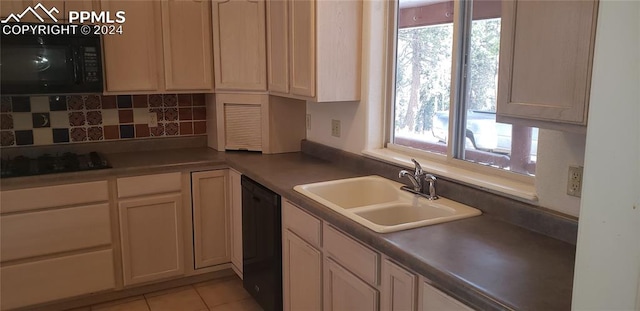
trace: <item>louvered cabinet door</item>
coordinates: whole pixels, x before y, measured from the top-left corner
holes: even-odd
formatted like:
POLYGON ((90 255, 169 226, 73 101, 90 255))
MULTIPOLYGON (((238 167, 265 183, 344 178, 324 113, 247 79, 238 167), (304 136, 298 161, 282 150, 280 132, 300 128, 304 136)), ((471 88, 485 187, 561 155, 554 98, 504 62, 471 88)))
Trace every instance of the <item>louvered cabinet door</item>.
POLYGON ((244 94, 216 94, 216 113, 218 125, 217 136, 218 134, 218 150, 238 150, 263 151, 265 138, 268 138, 269 132, 267 116, 268 108, 268 95, 244 94))

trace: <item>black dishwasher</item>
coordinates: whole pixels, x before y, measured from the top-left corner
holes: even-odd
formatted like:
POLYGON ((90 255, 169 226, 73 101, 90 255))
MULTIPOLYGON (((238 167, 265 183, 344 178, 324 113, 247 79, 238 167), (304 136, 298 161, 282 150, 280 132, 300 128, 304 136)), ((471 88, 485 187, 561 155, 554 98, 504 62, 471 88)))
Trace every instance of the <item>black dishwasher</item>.
POLYGON ((243 244, 243 286, 249 292, 265 311, 282 311, 282 276, 281 201, 280 196, 242 174, 241 180, 242 188, 242 222, 243 244))

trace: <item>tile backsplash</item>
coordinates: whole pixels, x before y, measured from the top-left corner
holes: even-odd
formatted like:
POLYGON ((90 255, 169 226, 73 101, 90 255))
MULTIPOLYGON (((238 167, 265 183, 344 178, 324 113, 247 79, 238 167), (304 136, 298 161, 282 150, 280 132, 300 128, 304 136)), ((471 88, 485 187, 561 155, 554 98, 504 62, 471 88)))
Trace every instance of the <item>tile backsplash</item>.
POLYGON ((174 136, 206 135, 206 110, 204 94, 154 94, 150 95, 107 95, 29 96, 2 96, 0 106, 0 130, 2 147, 84 142, 174 136), (157 126, 149 127, 150 113, 156 113, 157 126))

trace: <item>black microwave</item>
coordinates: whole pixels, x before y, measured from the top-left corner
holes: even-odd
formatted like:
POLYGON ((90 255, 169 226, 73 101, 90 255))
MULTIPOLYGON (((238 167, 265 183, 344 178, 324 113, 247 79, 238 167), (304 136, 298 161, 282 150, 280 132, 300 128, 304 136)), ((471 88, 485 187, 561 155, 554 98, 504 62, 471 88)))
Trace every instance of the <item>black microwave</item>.
MULTIPOLYGON (((70 25, 68 29, 77 29, 78 33, 67 31, 63 33, 51 34, 45 34, 30 32, 21 33, 19 28, 14 28, 18 33, 12 33, 3 29, 0 44, 0 94, 5 95, 97 93, 103 93, 103 77, 100 36, 91 34, 87 35, 82 35, 76 25, 70 25)), ((65 27, 58 23, 57 27, 65 27)))

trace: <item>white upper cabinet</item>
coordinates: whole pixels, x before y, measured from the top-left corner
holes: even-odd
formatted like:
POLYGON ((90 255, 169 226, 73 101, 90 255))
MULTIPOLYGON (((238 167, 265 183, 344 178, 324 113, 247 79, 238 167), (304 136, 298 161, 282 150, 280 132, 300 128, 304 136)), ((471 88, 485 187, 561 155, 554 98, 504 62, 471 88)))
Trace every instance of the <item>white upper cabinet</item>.
POLYGON ((213 0, 213 31, 216 91, 267 91, 267 83, 265 16, 265 0, 213 0))
POLYGON ((267 38, 269 74, 268 81, 271 94, 304 99, 320 102, 360 100, 361 29, 362 25, 362 1, 327 1, 305 0, 285 0, 283 1, 268 1, 267 6, 267 38))
POLYGON ((503 2, 497 117, 498 121, 555 129, 578 130, 586 125, 588 108, 598 0, 570 1, 536 1, 510 0, 503 2))

